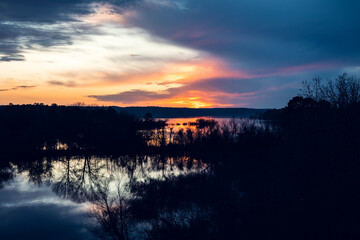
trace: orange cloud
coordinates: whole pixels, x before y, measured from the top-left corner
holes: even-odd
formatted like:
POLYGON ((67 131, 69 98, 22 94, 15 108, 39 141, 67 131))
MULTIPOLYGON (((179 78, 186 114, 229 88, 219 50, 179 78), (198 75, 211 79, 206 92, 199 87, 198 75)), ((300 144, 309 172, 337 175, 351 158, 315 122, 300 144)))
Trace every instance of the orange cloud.
MULTIPOLYGON (((219 98, 225 98, 229 99, 230 98, 234 99, 239 97, 238 94, 232 94, 221 92, 213 92, 191 91, 183 93, 178 96, 169 99, 165 99, 161 101, 154 101, 153 104, 155 103, 161 106, 181 107, 198 108, 224 107, 231 107, 235 104, 231 104, 219 102, 219 98)), ((242 104, 238 102, 237 106, 241 106, 242 104)))
POLYGON ((253 76, 238 70, 234 70, 227 67, 226 63, 219 59, 208 57, 210 58, 184 61, 171 62, 163 64, 159 64, 159 68, 150 70, 146 70, 130 71, 126 72, 122 71, 116 72, 109 72, 101 71, 89 72, 81 74, 76 74, 72 72, 65 73, 61 73, 58 75, 68 78, 76 77, 77 79, 88 80, 82 85, 88 87, 115 86, 137 85, 141 84, 146 85, 150 85, 165 86, 171 84, 183 84, 204 79, 221 77, 228 78, 232 77, 235 78, 249 78, 253 76))
POLYGON ((99 103, 106 104, 139 106, 141 105, 181 107, 190 107, 194 108, 207 107, 220 107, 241 106, 245 105, 234 100, 246 97, 240 94, 234 93, 227 93, 220 91, 208 91, 199 89, 199 85, 195 90, 190 87, 200 81, 203 83, 205 79, 226 78, 234 78, 239 79, 252 77, 241 71, 229 69, 223 61, 213 58, 207 59, 199 59, 195 61, 172 63, 167 64, 156 72, 147 73, 136 75, 122 76, 117 79, 113 75, 111 76, 98 74, 98 76, 103 76, 104 78, 96 84, 91 86, 96 86, 100 87, 106 84, 113 86, 111 90, 104 94, 91 95, 90 97, 97 99, 99 103), (115 90, 116 86, 129 87, 133 86, 135 83, 137 86, 127 90, 115 90), (232 103, 227 103, 220 99, 233 99, 232 103))

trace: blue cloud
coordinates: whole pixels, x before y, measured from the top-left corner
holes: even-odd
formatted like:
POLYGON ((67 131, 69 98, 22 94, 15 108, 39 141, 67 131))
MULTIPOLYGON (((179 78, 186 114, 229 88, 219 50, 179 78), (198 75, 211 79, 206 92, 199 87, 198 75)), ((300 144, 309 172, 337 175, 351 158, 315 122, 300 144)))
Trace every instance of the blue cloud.
POLYGON ((242 1, 230 0, 209 0, 205 2, 201 0, 192 0, 183 2, 185 9, 173 4, 158 4, 151 2, 137 7, 138 14, 129 20, 129 25, 141 27, 156 35, 178 44, 212 53, 227 59, 235 66, 252 71, 270 71, 274 68, 320 62, 341 62, 345 64, 359 64, 360 58, 360 49, 358 45, 360 38, 360 16, 358 12, 360 1, 317 0, 288 1, 276 0, 272 1, 264 0, 246 0, 242 1))

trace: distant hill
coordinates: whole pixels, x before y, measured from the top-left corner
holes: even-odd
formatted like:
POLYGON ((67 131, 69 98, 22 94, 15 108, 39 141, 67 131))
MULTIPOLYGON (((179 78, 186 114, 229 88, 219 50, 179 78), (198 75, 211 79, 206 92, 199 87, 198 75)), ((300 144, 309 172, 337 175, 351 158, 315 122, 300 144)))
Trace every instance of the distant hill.
POLYGON ((112 107, 119 112, 126 111, 140 118, 145 116, 145 114, 149 113, 155 118, 175 118, 198 117, 245 117, 243 118, 252 117, 256 117, 262 114, 269 109, 263 109, 241 108, 202 108, 198 109, 190 108, 181 108, 159 107, 112 107))

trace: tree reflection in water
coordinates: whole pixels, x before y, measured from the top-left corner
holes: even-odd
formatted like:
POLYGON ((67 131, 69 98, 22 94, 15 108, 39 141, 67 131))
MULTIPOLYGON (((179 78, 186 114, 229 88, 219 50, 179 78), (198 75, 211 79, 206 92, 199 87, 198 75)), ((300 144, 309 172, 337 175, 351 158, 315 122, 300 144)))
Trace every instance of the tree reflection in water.
POLYGON ((53 163, 50 159, 44 158, 26 158, 26 160, 21 159, 14 162, 18 172, 23 174, 27 177, 28 181, 36 185, 47 184, 49 184, 53 174, 53 163))
POLYGON ((55 170, 58 174, 55 175, 54 181, 51 187, 57 195, 67 199, 70 199, 76 202, 84 202, 94 198, 96 198, 97 189, 102 185, 105 178, 106 177, 102 170, 103 168, 102 164, 100 164, 95 160, 88 157, 72 159, 68 157, 63 159, 55 164, 55 170))
POLYGON ((113 175, 113 178, 98 191, 98 198, 92 201, 91 215, 96 221, 94 226, 91 230, 97 238, 118 240, 127 239, 145 239, 150 237, 165 238, 169 236, 166 232, 170 232, 179 236, 185 236, 181 233, 186 232, 193 234, 194 227, 200 230, 197 234, 201 234, 204 229, 200 226, 212 226, 215 221, 211 217, 211 209, 196 202, 192 201, 188 194, 187 190, 193 190, 190 186, 196 178, 202 178, 207 176, 208 169, 205 165, 195 164, 196 160, 183 157, 181 158, 165 158, 162 156, 156 156, 152 158, 136 158, 139 167, 134 170, 130 171, 129 161, 119 161, 123 164, 122 169, 128 169, 128 178, 124 182, 124 177, 120 175, 113 175), (176 194, 176 191, 180 190, 176 180, 180 179, 186 180, 180 176, 187 176, 192 180, 180 183, 182 191, 177 192, 184 195, 176 194), (174 187, 175 191, 169 189, 174 187))
MULTIPOLYGON (((143 218, 137 211, 138 203, 142 198, 139 186, 151 185, 154 181, 171 181, 178 176, 208 171, 208 166, 193 158, 185 156, 166 156, 160 154, 150 156, 130 155, 105 157, 86 156, 32 159, 26 160, 15 160, 8 164, 0 167, 0 187, 12 179, 13 173, 9 169, 15 169, 31 183, 49 186, 54 193, 61 198, 70 200, 77 203, 86 203, 89 214, 94 223, 87 228, 99 239, 138 239, 145 238, 150 231, 164 223, 168 217, 168 213, 162 209, 161 222, 143 218)), ((190 208, 191 214, 187 213, 188 208, 171 214, 177 218, 171 218, 173 224, 179 224, 184 220, 189 221, 189 216, 198 216, 200 209, 196 206, 190 208)), ((146 205, 150 210, 152 206, 146 205)))
POLYGON ((116 183, 115 190, 110 188, 110 183, 105 184, 101 190, 100 188, 97 194, 98 197, 92 201, 92 206, 90 212, 90 216, 95 220, 95 224, 90 230, 97 238, 102 239, 109 239, 122 240, 129 239, 129 230, 132 231, 131 227, 131 223, 132 219, 130 214, 128 202, 131 198, 128 190, 129 184, 128 182, 124 182, 120 177, 116 183))
POLYGON ((1 189, 7 184, 13 180, 14 174, 13 168, 11 166, 9 162, 1 162, 0 160, 0 189, 1 189))

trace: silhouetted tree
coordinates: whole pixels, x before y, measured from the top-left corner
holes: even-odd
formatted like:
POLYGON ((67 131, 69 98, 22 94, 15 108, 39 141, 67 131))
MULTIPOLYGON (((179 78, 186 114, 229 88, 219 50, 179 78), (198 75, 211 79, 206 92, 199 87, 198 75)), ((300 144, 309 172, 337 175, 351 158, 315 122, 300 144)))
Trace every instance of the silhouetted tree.
POLYGON ((334 107, 342 108, 352 104, 358 103, 360 100, 360 79, 354 76, 350 76, 346 73, 341 74, 335 80, 329 79, 325 82, 318 76, 314 77, 312 81, 303 81, 303 87, 301 90, 301 95, 306 98, 310 98, 318 102, 322 100, 330 102, 334 107))

